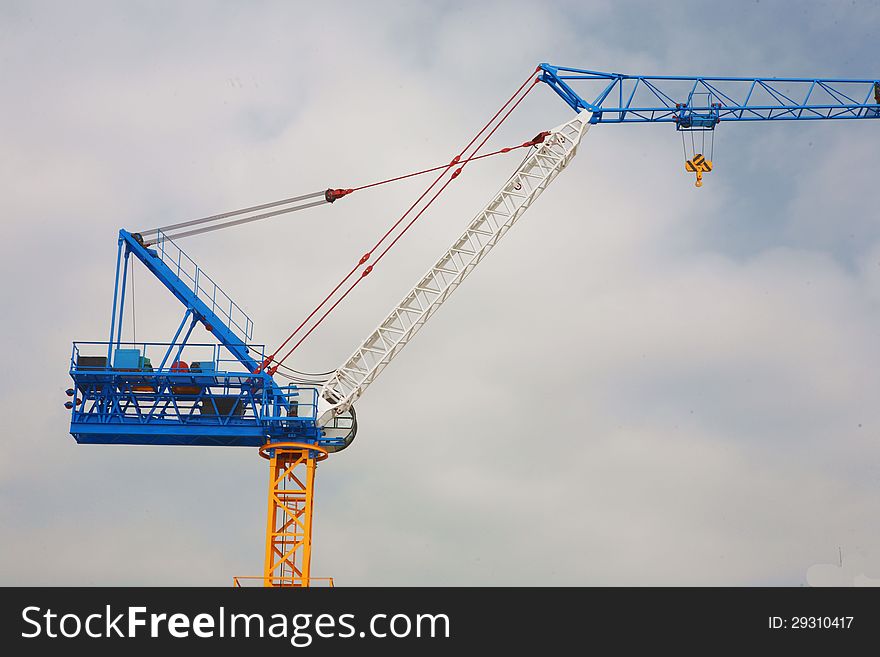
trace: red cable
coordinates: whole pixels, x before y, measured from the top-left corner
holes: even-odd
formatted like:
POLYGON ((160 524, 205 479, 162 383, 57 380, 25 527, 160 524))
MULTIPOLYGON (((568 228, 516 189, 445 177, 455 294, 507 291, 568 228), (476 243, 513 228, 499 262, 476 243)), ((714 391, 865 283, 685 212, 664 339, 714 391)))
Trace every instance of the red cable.
MULTIPOLYGON (((273 353, 265 359, 258 369, 257 373, 274 361, 277 355, 358 269, 401 223, 409 214, 429 193, 445 175, 449 168, 460 163, 462 165, 431 199, 428 203, 380 255, 376 264, 413 224, 448 185, 454 179, 459 175, 464 165, 473 159, 479 159, 474 156, 540 79, 535 78, 525 94, 520 97, 468 158, 462 163, 461 158, 465 153, 480 137, 522 91, 532 78, 534 70, 514 93, 486 124, 448 165, 427 170, 422 173, 443 168, 441 173, 406 211, 333 289, 273 353)), ((318 320, 300 340, 272 367, 267 371, 273 376, 278 367, 314 330, 373 268, 372 264, 366 268, 362 274, 318 320)), ((369 187, 374 185, 367 185, 358 189, 369 187)))
MULTIPOLYGON (((370 273, 378 263, 397 242, 422 215, 447 187, 453 180, 459 176, 465 165, 470 160, 466 160, 462 164, 425 205, 404 228, 380 254, 373 264, 364 269, 361 276, 357 278, 332 306, 326 310, 318 320, 281 359, 277 361, 275 367, 269 369, 269 373, 274 374, 278 366, 284 362, 308 337, 354 288, 370 273)), ((533 85, 520 97, 499 122, 477 147, 475 153, 482 147, 531 90, 539 80, 535 79, 533 85)), ((337 291, 341 286, 362 263, 366 262, 367 256, 371 255, 372 250, 364 256, 352 272, 336 286, 333 292, 337 291)), ((409 210, 396 222, 395 227, 403 220, 416 204, 413 204, 409 210)), ((388 235, 392 231, 388 231, 373 249, 374 251, 388 235)), ((543 141, 543 137, 547 134, 542 132, 533 142, 543 141)), ((419 199, 419 201, 424 198, 437 181, 432 184, 419 199)), ((321 307, 319 305, 306 321, 318 311, 321 307)), ((302 326, 302 325, 288 339, 285 344, 295 335, 302 326)), ((273 355, 274 358, 284 345, 282 345, 273 355)), ((473 139, 469 145, 470 147, 476 139, 473 139)), ((500 110, 496 115, 500 114, 500 110)), ((445 174, 445 170, 441 177, 445 174)))
MULTIPOLYGON (((450 164, 441 165, 430 168, 391 178, 352 188, 346 191, 350 193, 417 176, 421 175, 442 169, 447 169, 454 165, 450 164)), ((533 140, 514 146, 502 148, 492 152, 483 154, 460 160, 458 163, 463 165, 470 162, 483 159, 501 154, 505 154, 521 148, 525 148, 533 146, 537 141, 533 140)))
MULTIPOLYGON (((256 372, 258 372, 265 368, 290 341, 341 287, 369 258, 372 253, 403 220, 443 177, 447 169, 457 163, 461 157, 497 118, 501 113, 522 90, 532 77, 533 71, 514 93, 458 155, 444 169, 425 191, 365 255, 360 260, 353 268, 333 289, 273 353, 265 359, 256 372)), ((269 373, 274 374, 278 365, 269 373)))
MULTIPOLYGON (((373 247, 370 251, 364 254, 359 261, 348 273, 315 308, 274 352, 263 361, 257 373, 275 359, 277 355, 324 305, 359 268, 363 264, 368 260, 372 253, 407 215, 429 192, 445 174, 445 170, 423 193, 373 247)), ((278 365, 283 362, 284 357, 281 361, 277 361, 275 366, 269 369, 270 375, 274 375, 278 365)), ((319 321, 326 317, 326 312, 319 321)), ((331 309, 336 307, 338 300, 331 309)))
MULTIPOLYGON (((487 123, 450 163, 445 167, 443 171, 408 210, 392 225, 367 254, 368 257, 400 224, 406 217, 416 206, 444 176, 449 167, 459 163, 464 154, 477 140, 522 90, 531 78, 532 72, 524 82, 487 123)), ((497 125, 490 134, 491 135, 497 129, 497 125)), ((480 149, 479 145, 472 155, 480 149)), ((365 261, 363 257, 358 266, 365 261)), ((535 82, 538 81, 536 77, 535 82)))
MULTIPOLYGON (((356 279, 342 295, 318 320, 281 359, 277 361, 275 368, 270 369, 270 373, 274 373, 278 365, 282 364, 308 337, 323 321, 374 268, 403 235, 413 225, 448 186, 452 181, 460 175, 466 163, 478 158, 470 158, 462 162, 462 164, 425 205, 381 253, 372 264, 364 269, 361 276, 356 279)), ((477 148, 479 150, 528 93, 528 90, 510 109, 495 128, 486 136, 477 148)), ((531 146, 541 142, 548 133, 541 133, 538 137, 518 147, 531 146)))
MULTIPOLYGON (((459 176, 467 162, 465 160, 460 167, 456 170, 450 178, 430 200, 382 252, 376 259, 373 264, 374 267, 415 222, 437 198, 453 180, 459 176)), ((485 137, 476 150, 478 151, 488 140, 518 105, 524 99, 539 80, 536 78, 534 83, 526 92, 510 109, 490 133, 485 137)), ((535 141, 540 138, 543 142, 543 137, 539 136, 535 141)), ((530 147, 534 143, 528 143, 530 147)))
MULTIPOLYGON (((291 335, 270 358, 265 361, 264 366, 293 338, 314 315, 338 290, 359 267, 367 261, 372 251, 364 255, 354 268, 340 282, 315 309, 294 331, 291 335)), ((361 190, 443 169, 448 169, 454 165, 450 163, 400 176, 345 190, 331 190, 335 192, 346 192, 335 197, 337 198, 361 190)), ((542 136, 546 133, 541 133, 534 139, 518 145, 504 148, 485 154, 458 161, 462 166, 470 162, 501 154, 505 154, 521 148, 528 148, 542 141, 542 136)), ((416 202, 424 198, 425 193, 416 202)), ((374 248, 381 244, 381 239, 374 248)), ((414 204, 407 213, 413 209, 414 204)))

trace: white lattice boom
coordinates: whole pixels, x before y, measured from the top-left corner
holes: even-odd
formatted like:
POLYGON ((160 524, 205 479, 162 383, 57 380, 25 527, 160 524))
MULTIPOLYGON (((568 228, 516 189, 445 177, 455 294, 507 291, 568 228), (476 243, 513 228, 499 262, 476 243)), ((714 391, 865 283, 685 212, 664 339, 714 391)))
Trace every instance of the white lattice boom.
POLYGON ((323 386, 318 403, 318 424, 323 426, 335 416, 347 411, 379 374, 403 348, 465 278, 498 242, 572 159, 582 138, 590 127, 590 114, 582 111, 573 119, 551 131, 549 136, 531 152, 499 192, 470 224, 464 233, 427 273, 415 287, 323 386))

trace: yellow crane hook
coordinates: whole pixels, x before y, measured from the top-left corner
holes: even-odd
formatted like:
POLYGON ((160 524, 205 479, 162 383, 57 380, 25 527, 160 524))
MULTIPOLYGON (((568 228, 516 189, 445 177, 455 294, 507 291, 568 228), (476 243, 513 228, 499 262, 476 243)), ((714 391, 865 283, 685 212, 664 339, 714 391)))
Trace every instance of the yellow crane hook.
POLYGON ((685 161, 685 170, 696 174, 695 186, 699 188, 703 183, 703 173, 707 173, 712 171, 712 161, 707 159, 702 154, 698 153, 691 159, 685 161))

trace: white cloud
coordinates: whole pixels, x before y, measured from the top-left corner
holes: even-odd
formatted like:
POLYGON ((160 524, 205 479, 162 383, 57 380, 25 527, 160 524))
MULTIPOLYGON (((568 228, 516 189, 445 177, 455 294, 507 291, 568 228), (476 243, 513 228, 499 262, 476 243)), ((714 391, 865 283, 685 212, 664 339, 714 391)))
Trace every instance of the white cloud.
MULTIPOLYGON (((814 584, 835 549, 866 555, 852 578, 877 578, 878 357, 880 244, 872 186, 879 160, 871 123, 786 130, 771 126, 721 126, 715 170, 698 193, 681 169, 679 136, 660 127, 598 127, 589 134, 578 158, 360 402, 361 433, 354 447, 319 469, 315 572, 348 584, 814 584)), ((5 6, 0 55, 7 68, 3 176, 2 336, 9 347, 0 403, 7 424, 0 452, 0 579, 7 583, 228 583, 230 576, 260 572, 265 464, 248 450, 76 447, 68 436, 63 392, 70 339, 102 339, 107 328, 116 228, 156 225, 315 189, 358 183, 447 160, 539 60, 644 72, 862 74, 872 36, 860 36, 861 13, 834 26, 807 15, 812 37, 774 31, 775 6, 757 8, 716 31, 698 15, 628 5, 502 3, 307 4, 32 5, 5 6), (47 560, 45 547, 63 535, 64 551, 47 560)), ((275 345, 421 190, 417 182, 354 196, 327 208, 195 240, 184 247, 255 317, 258 339, 275 345)), ((514 164, 509 161, 470 167, 437 210, 427 215, 324 330, 317 331, 296 365, 322 370, 341 361, 478 209, 514 164)), ((496 143, 518 143, 569 115, 556 98, 539 87, 496 143)), ((138 335, 167 339, 179 310, 139 271, 138 335)))

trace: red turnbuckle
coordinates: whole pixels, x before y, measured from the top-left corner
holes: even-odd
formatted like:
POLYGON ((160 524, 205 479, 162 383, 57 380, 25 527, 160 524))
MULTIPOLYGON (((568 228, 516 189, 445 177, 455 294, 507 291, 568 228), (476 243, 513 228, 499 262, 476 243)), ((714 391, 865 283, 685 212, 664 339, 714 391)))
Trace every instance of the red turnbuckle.
POLYGON ((336 200, 345 196, 353 192, 353 189, 336 189, 330 188, 325 191, 325 199, 328 203, 332 203, 336 200))

